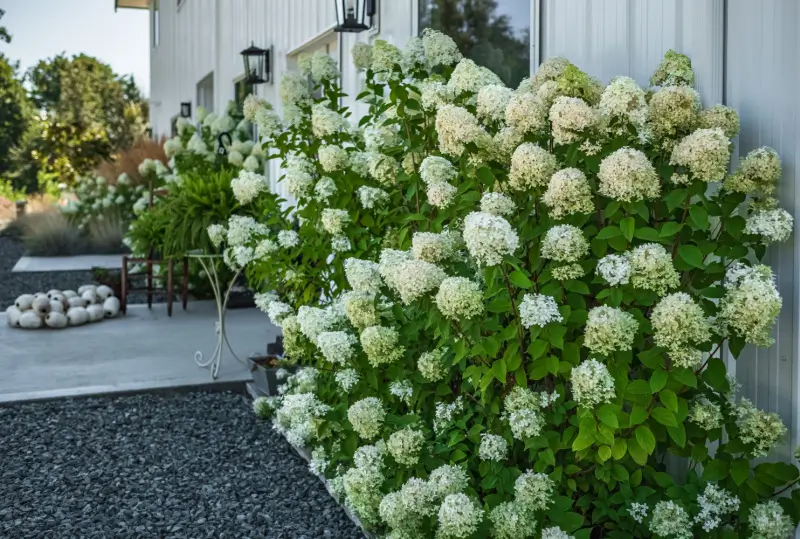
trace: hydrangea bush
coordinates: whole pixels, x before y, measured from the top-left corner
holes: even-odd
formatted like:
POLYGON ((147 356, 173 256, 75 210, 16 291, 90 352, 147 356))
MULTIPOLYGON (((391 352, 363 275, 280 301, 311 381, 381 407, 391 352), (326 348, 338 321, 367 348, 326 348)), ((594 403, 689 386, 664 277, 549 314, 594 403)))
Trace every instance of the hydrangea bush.
POLYGON ((311 468, 370 527, 392 538, 727 538, 780 539, 792 532, 800 514, 797 467, 763 459, 788 433, 780 418, 737 396, 737 385, 727 374, 723 353, 737 358, 747 344, 768 348, 781 303, 770 267, 761 263, 768 245, 788 239, 793 218, 776 204, 781 159, 769 148, 754 150, 730 169, 731 140, 739 131, 737 112, 721 105, 702 108, 688 57, 669 51, 646 89, 623 76, 604 86, 561 57, 550 59, 516 89, 505 88, 497 76, 461 56, 451 39, 430 29, 402 50, 381 40, 354 48, 354 62, 367 74, 362 99, 370 111, 356 126, 340 103, 336 66, 324 54, 302 60, 303 76, 289 75, 281 84, 283 118, 265 102, 250 98, 244 112, 260 126, 266 153, 281 160, 299 226, 276 234, 259 271, 272 271, 286 284, 285 295, 261 295, 259 304, 282 329, 287 355, 311 365, 288 379, 281 396, 259 404, 260 415, 274 414, 276 428, 294 443, 314 449, 311 468), (316 81, 323 98, 313 99, 305 75, 316 81))

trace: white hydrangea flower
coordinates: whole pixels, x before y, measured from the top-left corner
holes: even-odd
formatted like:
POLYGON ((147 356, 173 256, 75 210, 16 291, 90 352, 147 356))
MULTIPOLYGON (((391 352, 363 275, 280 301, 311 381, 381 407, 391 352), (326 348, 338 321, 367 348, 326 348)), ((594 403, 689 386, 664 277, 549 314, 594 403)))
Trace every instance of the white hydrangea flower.
POLYGON ((627 257, 623 255, 610 254, 604 257, 599 260, 597 266, 597 274, 613 286, 625 285, 629 283, 631 271, 630 263, 627 257))
POLYGON ((739 133, 740 125, 740 119, 738 114, 735 109, 719 104, 701 111, 698 118, 698 123, 699 127, 709 129, 717 128, 722 129, 728 139, 733 138, 739 133))
POLYGON ((442 351, 438 349, 421 354, 417 362, 417 368, 426 380, 434 382, 444 379, 447 375, 449 370, 448 365, 445 364, 442 351))
POLYGON ((743 338, 749 343, 764 347, 772 345, 771 329, 780 312, 782 305, 782 299, 776 288, 771 270, 768 266, 760 265, 750 268, 738 263, 731 266, 726 275, 726 293, 720 302, 719 317, 733 333, 743 338))
POLYGON ((489 519, 492 524, 492 537, 496 539, 525 539, 533 537, 535 532, 536 522, 533 514, 515 502, 503 502, 494 507, 489 514, 489 519))
POLYGON ((265 225, 256 222, 252 217, 246 216, 233 215, 229 219, 227 230, 227 243, 231 246, 241 246, 247 244, 254 235, 265 235, 270 232, 265 225))
POLYGON ((673 138, 683 133, 687 133, 692 130, 698 121, 698 114, 701 108, 700 96, 692 87, 683 86, 669 86, 663 87, 653 94, 649 102, 649 125, 657 139, 673 138))
POLYGON ((413 396, 414 388, 412 384, 409 380, 398 380, 390 383, 389 388, 389 392, 399 400, 408 405, 410 404, 413 396))
POLYGON ((387 73, 392 71, 395 65, 400 65, 403 60, 402 53, 399 48, 382 39, 376 39, 373 45, 372 56, 372 70, 376 73, 387 73))
POLYGON ((541 539, 575 539, 574 536, 568 534, 558 527, 551 527, 542 529, 542 534, 541 539))
POLYGON ((386 445, 389 452, 397 463, 407 466, 415 466, 419 461, 419 455, 425 443, 425 437, 422 431, 410 428, 406 428, 394 432, 390 435, 386 445))
POLYGON ((270 320, 275 326, 280 327, 283 320, 288 316, 292 316, 294 312, 293 308, 288 304, 277 301, 271 301, 267 307, 267 313, 270 320))
POLYGON ((376 152, 369 153, 368 168, 368 174, 380 184, 386 186, 394 185, 397 179, 398 169, 397 161, 392 157, 376 152))
POLYGON ((417 259, 432 263, 437 263, 446 260, 454 255, 454 243, 451 234, 445 233, 415 232, 412 238, 412 255, 417 259))
POLYGON ((391 271, 387 274, 381 273, 387 285, 398 293, 403 304, 408 305, 439 287, 442 282, 447 276, 445 272, 436 265, 420 260, 413 259, 401 262, 391 271))
POLYGON ((314 179, 311 174, 303 170, 288 168, 284 178, 287 190, 293 198, 298 199, 309 196, 314 184, 314 179))
POLYGON ((442 182, 449 182, 453 180, 458 176, 458 172, 451 162, 444 158, 439 156, 428 156, 421 162, 419 173, 423 182, 427 184, 442 182))
POLYGON ((344 170, 350 163, 348 152, 340 146, 332 145, 326 145, 321 147, 320 147, 318 156, 320 164, 325 172, 334 172, 344 170))
POLYGON ((702 357, 702 353, 693 346, 709 341, 711 337, 711 328, 700 305, 695 302, 690 295, 682 292, 665 295, 653 309, 651 316, 651 321, 654 332, 654 343, 658 346, 665 348, 669 354, 674 366, 691 368, 696 366, 702 357))
POLYGON ((424 110, 429 111, 434 111, 448 104, 452 104, 455 99, 455 91, 442 82, 433 80, 426 80, 419 84, 419 88, 421 93, 421 103, 424 110))
POLYGON ((369 294, 351 293, 347 293, 344 297, 344 303, 345 313, 351 324, 357 328, 361 329, 379 324, 379 317, 374 303, 375 297, 369 294))
MULTIPOLYGON (((730 142, 721 129, 698 129, 691 134, 682 139, 674 148, 671 155, 670 164, 687 168, 692 178, 708 182, 717 182, 722 180, 727 173, 730 156, 730 142)), ((689 183, 676 180, 680 175, 675 175, 672 179, 678 183, 689 183)))
POLYGON ((373 397, 367 397, 356 402, 349 407, 347 414, 348 420, 356 433, 363 439, 371 439, 378 436, 386 414, 380 399, 373 397))
POLYGON ((632 148, 624 147, 607 156, 601 161, 598 174, 598 192, 603 196, 623 202, 634 202, 639 200, 657 198, 660 192, 660 183, 658 175, 652 164, 644 153, 632 148))
POLYGON ((435 297, 437 308, 447 318, 458 320, 470 319, 483 313, 483 294, 478 283, 463 277, 449 277, 443 280, 435 297))
POLYGON ((449 183, 443 182, 436 182, 427 184, 426 196, 430 205, 439 208, 445 208, 452 204, 457 193, 457 188, 449 183))
POLYGON ((445 496, 438 512, 438 520, 437 539, 464 539, 476 532, 483 518, 483 509, 478 504, 462 493, 456 493, 445 496))
POLYGON ((589 250, 589 244, 580 228, 570 225, 556 225, 548 230, 542 241, 541 252, 542 258, 553 260, 559 262, 575 262, 587 254, 589 250))
POLYGON ((357 384, 360 378, 358 372, 354 369, 345 369, 336 373, 334 378, 336 382, 345 393, 349 393, 352 388, 357 384))
POLYGON ((781 176, 782 170, 780 158, 775 150, 767 147, 761 147, 750 152, 742 159, 736 171, 725 179, 723 186, 725 190, 753 195, 759 194, 772 195, 781 176))
POLYGON ((701 400, 694 403, 690 412, 689 419, 705 431, 721 428, 724 419, 720 405, 705 400, 701 400))
POLYGON ((428 482, 416 477, 411 477, 403 485, 400 491, 401 503, 406 512, 414 519, 435 515, 437 510, 435 502, 435 493, 428 482))
POLYGON ((516 206, 512 199, 502 193, 488 192, 484 192, 480 202, 480 211, 486 213, 502 217, 510 215, 514 213, 516 209, 516 206))
POLYGON ((243 103, 243 115, 245 119, 251 122, 255 121, 256 114, 263 108, 271 108, 271 105, 268 101, 253 94, 247 94, 243 103))
POLYGON ((377 367, 384 364, 392 363, 401 359, 404 356, 405 348, 399 344, 399 333, 393 328, 381 326, 372 326, 366 328, 361 334, 360 339, 362 347, 367 356, 368 360, 373 367, 377 367))
POLYGON ((389 200, 389 195, 385 190, 378 188, 366 186, 360 186, 357 191, 359 202, 364 209, 372 209, 386 205, 389 200))
POLYGON ((536 144, 530 143, 523 143, 516 148, 511 158, 511 165, 508 178, 508 183, 510 188, 517 191, 526 191, 547 186, 558 165, 556 157, 536 144))
POLYGON ((435 408, 434 429, 435 432, 439 433, 442 428, 454 420, 457 414, 463 412, 463 399, 459 396, 453 403, 438 403, 435 408))
POLYGON ((345 472, 342 477, 343 488, 346 498, 346 504, 355 511, 361 521, 373 527, 379 523, 379 516, 378 509, 383 496, 381 488, 385 478, 381 472, 372 468, 365 468, 353 467, 345 472))
POLYGON ((573 368, 571 377, 573 398, 581 407, 593 408, 602 403, 609 402, 615 398, 615 389, 614 380, 605 365, 594 359, 589 359, 580 363, 577 367, 573 368))
POLYGON ((454 465, 442 465, 432 471, 429 476, 428 481, 429 486, 435 498, 442 499, 449 495, 464 491, 469 486, 469 477, 468 473, 462 466, 454 465))
POLYGON ((739 439, 745 444, 753 444, 753 448, 748 454, 753 458, 765 457, 776 443, 786 436, 788 431, 778 414, 766 412, 758 409, 747 399, 742 399, 735 409, 737 417, 736 423, 740 430, 739 439))
POLYGON ((463 236, 467 250, 480 266, 494 266, 500 264, 505 255, 512 255, 519 246, 519 237, 508 222, 504 218, 483 212, 472 212, 465 217, 463 236))
POLYGON ((622 310, 607 306, 598 306, 590 310, 585 328, 585 336, 583 345, 593 353, 608 355, 615 351, 622 351, 631 350, 639 325, 633 315, 622 310))
POLYGON ((649 528, 651 532, 660 537, 666 538, 683 539, 692 539, 692 524, 688 513, 679 505, 672 501, 660 501, 655 505, 649 528))
POLYGON ((778 208, 757 211, 748 216, 744 231, 748 234, 760 235, 765 244, 777 243, 787 241, 793 232, 793 217, 785 210, 778 208))
POLYGON ((641 503, 633 502, 628 509, 628 511, 632 519, 636 521, 637 523, 642 524, 644 520, 648 515, 649 507, 645 504, 641 503))
POLYGON ((647 105, 644 91, 631 77, 615 77, 603 91, 598 108, 601 115, 606 122, 612 122, 620 124, 617 128, 613 130, 614 134, 625 135, 628 124, 634 126, 638 131, 643 128, 647 119, 647 105))
POLYGON ((278 244, 283 248, 291 248, 299 245, 300 241, 299 235, 296 231, 292 230, 282 230, 277 234, 278 244))
POLYGON ((563 319, 558 309, 558 305, 552 296, 537 294, 525 294, 518 307, 520 319, 522 324, 526 329, 534 326, 543 327, 552 322, 562 322, 563 319))
POLYGON ((261 193, 269 190, 269 184, 266 178, 259 174, 243 170, 237 177, 231 180, 231 186, 234 196, 240 205, 247 205, 259 196, 261 193))
POLYGON ((641 245, 626 253, 630 266, 630 281, 634 288, 638 288, 655 291, 658 295, 663 295, 667 290, 678 287, 680 283, 679 274, 674 268, 671 255, 661 244, 649 243, 641 245))
POLYGON ((461 61, 463 57, 459 50, 457 45, 452 38, 441 32, 430 28, 425 28, 422 33, 422 42, 424 49, 425 59, 429 68, 433 68, 439 66, 451 66, 461 61))
POLYGON ((354 44, 351 50, 352 59, 355 66, 358 71, 366 71, 370 69, 372 64, 372 46, 366 43, 358 43, 354 44))
POLYGON ((505 113, 509 102, 514 94, 512 90, 500 84, 485 86, 479 90, 477 98, 477 106, 476 113, 478 118, 485 122, 500 122, 505 120, 505 113))
POLYGON ((295 105, 307 102, 310 98, 309 85, 307 78, 299 73, 288 72, 284 74, 279 86, 279 96, 284 105, 295 105))
POLYGON ((397 146, 402 142, 398 134, 396 125, 391 124, 389 125, 372 125, 364 128, 363 133, 366 148, 368 152, 379 152, 385 149, 397 146))
POLYGON ((355 346, 358 342, 355 336, 345 331, 333 331, 331 332, 322 332, 317 336, 316 343, 324 358, 331 363, 343 365, 347 363, 356 354, 355 346))
POLYGON ((509 423, 514 439, 522 440, 539 435, 545 423, 544 418, 540 412, 541 398, 527 388, 516 386, 506 396, 504 400, 504 412, 501 418, 509 423))
POLYGON ((709 483, 701 494, 699 494, 697 499, 700 511, 695 518, 695 523, 700 523, 705 531, 709 532, 719 527, 722 522, 722 518, 734 513, 738 512, 740 502, 739 498, 731 494, 726 490, 719 487, 713 484, 709 483))
POLYGON ((481 442, 479 448, 479 456, 481 460, 500 461, 504 460, 506 458, 508 450, 508 443, 503 437, 495 434, 484 433, 481 438, 481 442))
POLYGON ((257 157, 250 155, 244 161, 242 167, 247 171, 251 172, 255 172, 263 168, 262 167, 261 163, 257 157))
POLYGON ((278 301, 278 296, 275 294, 270 292, 268 293, 256 293, 254 296, 254 302, 257 308, 263 312, 263 313, 267 314, 270 303, 278 301))
POLYGON ((210 240, 212 244, 215 248, 219 248, 226 237, 227 231, 223 225, 216 224, 208 225, 207 232, 210 240))
POLYGON ((366 294, 373 294, 377 293, 382 285, 382 282, 378 264, 371 261, 353 258, 349 258, 344 261, 345 276, 352 289, 356 292, 366 294))
POLYGON ((339 77, 339 73, 337 63, 331 56, 324 52, 320 51, 316 51, 313 55, 311 61, 311 73, 312 79, 318 82, 335 80, 339 77))
POLYGON ((183 150, 182 142, 179 137, 172 137, 174 138, 167 139, 164 144, 163 147, 165 154, 168 158, 172 158, 183 150))
POLYGON ((546 475, 542 473, 535 473, 530 470, 521 474, 515 481, 515 501, 530 511, 541 511, 546 509, 553 503, 555 492, 555 483, 546 475))
POLYGON ((455 91, 457 95, 466 92, 477 94, 481 88, 490 85, 501 85, 503 84, 500 78, 490 70, 473 62, 472 60, 464 58, 458 64, 452 72, 448 85, 451 88, 455 91))
POLYGON ((454 105, 448 105, 441 106, 437 111, 435 124, 439 139, 439 148, 444 154, 454 157, 460 157, 469 143, 474 143, 480 148, 488 148, 491 144, 491 138, 477 120, 467 109, 454 105))
MULTIPOLYGON (((227 156, 229 164, 236 166, 241 166, 244 161, 244 156, 236 150, 229 151, 227 156)), ((235 179, 231 181, 233 182, 235 179)))
POLYGON ((512 127, 504 127, 494 136, 492 144, 493 150, 493 159, 506 165, 510 164, 512 155, 515 150, 524 141, 524 134, 512 127))
POLYGON ((548 118, 548 108, 535 94, 527 93, 517 93, 511 97, 506 107, 505 114, 506 124, 517 132, 522 134, 537 133, 544 131, 547 126, 548 118))
POLYGON ((332 329, 336 322, 330 311, 314 307, 306 306, 300 306, 297 313, 297 318, 302 334, 312 342, 316 344, 318 335, 332 329))
POLYGON ((558 145, 566 145, 580 140, 598 123, 598 113, 584 101, 579 98, 561 96, 556 99, 549 112, 549 118, 551 125, 554 142, 558 145))
POLYGON ((343 232, 345 226, 350 223, 350 216, 346 210, 326 208, 322 211, 321 220, 321 224, 323 228, 327 233, 335 235, 340 234, 343 232))
POLYGON ((252 405, 255 415, 260 419, 268 419, 272 414, 277 403, 274 397, 265 397, 261 396, 254 399, 252 405))
POLYGON ((325 137, 333 135, 348 128, 347 120, 342 117, 339 113, 329 108, 326 104, 321 103, 313 106, 311 118, 313 135, 317 137, 325 137))
POLYGON ((561 219, 569 215, 577 213, 590 213, 595 210, 594 200, 590 185, 583 172, 575 168, 568 168, 557 171, 553 174, 549 182, 548 187, 542 198, 542 202, 550 208, 550 215, 555 219, 561 219))
POLYGON ((785 514, 783 509, 777 501, 773 500, 769 500, 757 504, 751 511, 747 520, 751 530, 750 539, 783 539, 790 535, 795 529, 795 526, 790 516, 785 514))
MULTIPOLYGON (((209 125, 211 133, 215 136, 221 133, 232 131, 236 126, 236 124, 230 116, 225 115, 221 115, 214 119, 214 121, 209 125)), ((210 117, 212 117, 213 113, 209 115, 203 125, 206 126, 210 117)))

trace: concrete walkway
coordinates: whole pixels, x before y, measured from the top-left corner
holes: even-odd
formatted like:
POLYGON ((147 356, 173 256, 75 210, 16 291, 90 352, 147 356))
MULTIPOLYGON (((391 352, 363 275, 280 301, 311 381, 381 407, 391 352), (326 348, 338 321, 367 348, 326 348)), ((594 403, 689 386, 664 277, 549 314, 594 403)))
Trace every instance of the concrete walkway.
POLYGON ((16 272, 87 271, 95 267, 110 269, 121 269, 122 255, 89 255, 54 257, 40 257, 22 256, 13 267, 12 272, 16 272))
MULTIPOLYGON (((129 305, 127 316, 94 324, 61 330, 22 330, 8 327, 4 314, 0 315, 0 403, 6 402, 99 394, 201 386, 212 382, 209 370, 195 365, 194 354, 199 349, 207 358, 213 353, 217 338, 213 328, 217 316, 214 302, 190 302, 186 313, 177 305, 172 318, 167 317, 165 305, 155 305, 151 311, 144 305, 129 305)), ((253 352, 264 352, 267 342, 273 341, 279 330, 270 324, 267 316, 256 309, 229 310, 226 321, 228 338, 236 354, 243 360, 253 352)), ((225 348, 217 382, 245 382, 251 379, 249 369, 234 358, 225 348)))

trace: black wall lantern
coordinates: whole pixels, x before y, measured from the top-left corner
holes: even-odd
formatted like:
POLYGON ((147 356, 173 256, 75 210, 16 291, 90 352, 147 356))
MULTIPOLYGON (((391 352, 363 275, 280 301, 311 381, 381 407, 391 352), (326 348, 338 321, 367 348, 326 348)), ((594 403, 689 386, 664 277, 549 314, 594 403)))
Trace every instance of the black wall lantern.
POLYGON ((191 116, 191 112, 192 106, 191 102, 181 102, 180 115, 181 117, 186 118, 190 118, 191 116))
POLYGON ((243 59, 245 71, 244 84, 259 84, 269 82, 271 77, 270 54, 270 50, 262 49, 255 46, 251 42, 251 46, 241 52, 243 59))
POLYGON ((334 0, 337 19, 337 26, 333 29, 337 32, 346 32, 357 33, 369 29, 372 25, 372 18, 376 14, 377 8, 377 0, 334 0), (369 23, 366 22, 366 16, 370 17, 369 23))

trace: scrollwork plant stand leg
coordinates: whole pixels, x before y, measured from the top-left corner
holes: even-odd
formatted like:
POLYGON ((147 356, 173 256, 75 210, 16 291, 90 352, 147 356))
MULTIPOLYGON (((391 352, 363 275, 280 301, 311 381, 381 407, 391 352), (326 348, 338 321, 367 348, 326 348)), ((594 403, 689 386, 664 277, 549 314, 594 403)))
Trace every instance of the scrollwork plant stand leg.
POLYGON ((204 359, 204 354, 199 350, 195 352, 194 358, 198 366, 203 367, 210 367, 212 379, 217 379, 223 351, 223 347, 226 346, 235 359, 240 360, 233 350, 227 338, 225 324, 225 316, 230 293, 241 271, 237 271, 224 292, 224 295, 216 268, 215 260, 211 258, 209 263, 203 258, 198 257, 198 260, 208 276, 215 298, 218 314, 218 319, 215 323, 215 331, 217 335, 217 343, 213 353, 208 359, 204 359))

